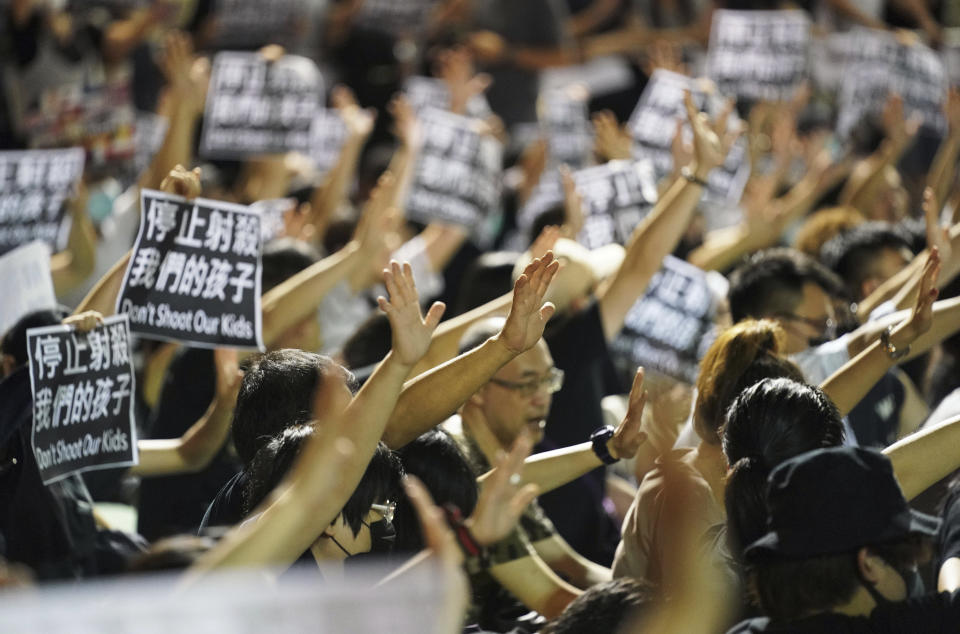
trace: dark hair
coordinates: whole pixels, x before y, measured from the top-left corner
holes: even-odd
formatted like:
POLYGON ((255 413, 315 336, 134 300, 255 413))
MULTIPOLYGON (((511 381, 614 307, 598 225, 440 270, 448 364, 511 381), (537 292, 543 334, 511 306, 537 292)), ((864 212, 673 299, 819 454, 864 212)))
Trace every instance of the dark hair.
POLYGON ((512 276, 514 265, 520 256, 516 253, 507 251, 495 251, 482 254, 478 257, 467 267, 460 285, 455 304, 455 314, 460 314, 468 311, 505 294, 512 290, 512 276))
POLYGON ((631 619, 643 614, 656 600, 655 588, 647 582, 629 577, 625 577, 594 585, 568 605, 561 615, 551 622, 542 630, 544 634, 592 634, 600 632, 612 633, 617 631, 631 619))
POLYGON ((724 453, 731 468, 726 484, 725 501, 727 512, 728 539, 733 555, 739 559, 743 549, 766 532, 766 481, 771 471, 783 461, 814 449, 840 446, 844 439, 843 423, 836 407, 820 389, 786 378, 767 378, 745 389, 729 408, 721 434, 724 453))
POLYGON ((772 316, 778 312, 792 312, 802 299, 803 287, 807 282, 817 284, 829 295, 841 295, 845 293, 843 283, 834 273, 806 254, 790 248, 773 248, 755 254, 731 273, 728 295, 733 321, 738 322, 748 317, 757 318, 772 316))
POLYGON ((264 245, 262 257, 263 272, 261 282, 263 292, 267 291, 317 262, 320 258, 319 253, 311 246, 301 241, 287 237, 273 240, 264 245))
POLYGON ((812 257, 819 259, 822 247, 825 243, 840 233, 848 230, 867 221, 864 217, 856 208, 849 206, 838 206, 819 209, 805 219, 796 233, 793 240, 793 247, 812 257))
POLYGON ((724 422, 724 416, 733 399, 747 387, 765 378, 785 377, 803 381, 802 372, 790 361, 779 356, 784 335, 782 329, 773 321, 748 319, 734 325, 721 333, 710 347, 701 362, 697 385, 697 398, 693 416, 694 427, 699 437, 708 444, 720 445, 719 430, 724 422))
POLYGON ((27 338, 27 329, 57 325, 71 313, 63 307, 58 308, 33 311, 23 316, 4 333, 0 343, 0 353, 11 356, 16 367, 23 365, 28 362, 27 338))
POLYGON ((474 323, 463 335, 460 340, 458 350, 458 354, 463 354, 478 347, 490 338, 499 333, 504 323, 504 318, 500 317, 490 317, 474 323))
MULTIPOLYGON (((444 431, 430 430, 397 451, 406 473, 417 476, 424 484, 438 505, 451 504, 457 507, 465 518, 474 511, 478 497, 476 478, 469 464, 453 440, 444 431)), ((424 548, 418 515, 405 494, 401 494, 398 499, 394 520, 397 536, 394 548, 396 552, 416 552, 424 548)))
POLYGON ((885 249, 910 250, 910 244, 905 236, 888 223, 876 221, 861 224, 837 235, 822 246, 820 257, 821 261, 845 281, 848 294, 856 300, 862 297, 861 287, 864 281, 879 274, 877 270, 877 259, 885 249))
POLYGON ((347 368, 357 370, 380 362, 390 351, 392 343, 392 332, 389 320, 385 314, 378 312, 369 316, 348 339, 342 347, 341 355, 347 368))
POLYGON ((545 228, 549 226, 562 226, 566 220, 566 212, 564 200, 561 200, 554 203, 537 215, 529 231, 528 240, 528 244, 532 244, 545 228))
POLYGON ((244 464, 249 464, 257 452, 269 439, 288 427, 306 423, 311 420, 314 394, 329 373, 341 370, 329 357, 296 349, 283 349, 269 352, 253 360, 245 372, 239 390, 232 423, 233 440, 239 457, 244 464))
MULTIPOLYGON (((243 496, 244 514, 250 514, 280 482, 289 471, 304 445, 314 432, 313 425, 299 425, 284 430, 264 445, 245 470, 247 476, 243 496)), ((345 521, 356 537, 359 532, 371 505, 396 498, 403 473, 403 468, 397 456, 385 444, 379 442, 360 482, 341 511, 345 521)))
MULTIPOLYGON (((751 568, 751 592, 757 599, 764 613, 775 621, 791 621, 813 613, 827 611, 848 602, 862 583, 857 560, 859 549, 855 552, 812 557, 800 560, 776 560, 760 562, 751 568)), ((883 544, 864 546, 897 570, 905 570, 923 559, 927 547, 924 538, 912 535, 903 539, 883 544)))

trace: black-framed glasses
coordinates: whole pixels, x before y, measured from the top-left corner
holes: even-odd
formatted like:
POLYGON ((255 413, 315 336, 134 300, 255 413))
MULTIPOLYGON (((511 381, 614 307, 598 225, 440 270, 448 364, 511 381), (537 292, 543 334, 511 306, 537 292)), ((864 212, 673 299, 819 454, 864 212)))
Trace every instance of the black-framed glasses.
POLYGON ((557 368, 551 368, 544 376, 524 382, 512 382, 494 378, 490 381, 502 387, 518 392, 522 397, 530 397, 537 393, 538 389, 544 388, 548 393, 552 394, 560 390, 563 384, 564 372, 557 368))

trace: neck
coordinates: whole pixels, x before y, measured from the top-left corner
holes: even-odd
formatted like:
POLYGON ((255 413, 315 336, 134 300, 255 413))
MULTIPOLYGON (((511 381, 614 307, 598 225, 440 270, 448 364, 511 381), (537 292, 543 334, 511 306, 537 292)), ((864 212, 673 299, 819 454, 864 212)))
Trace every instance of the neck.
POLYGON ((724 496, 725 485, 724 480, 727 469, 726 459, 719 445, 714 445, 701 441, 693 453, 693 465, 701 474, 708 483, 721 511, 725 513, 724 496))
POLYGON ((844 604, 836 607, 831 610, 832 612, 852 617, 867 616, 873 611, 877 604, 864 587, 859 586, 851 600, 844 604))

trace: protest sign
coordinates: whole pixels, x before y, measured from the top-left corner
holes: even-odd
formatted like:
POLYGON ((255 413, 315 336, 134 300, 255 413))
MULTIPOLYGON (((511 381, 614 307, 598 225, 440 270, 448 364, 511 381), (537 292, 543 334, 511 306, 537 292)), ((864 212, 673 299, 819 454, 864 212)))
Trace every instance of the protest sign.
POLYGON ((214 0, 213 15, 213 32, 210 47, 216 49, 243 49, 250 50, 271 44, 282 43, 288 50, 295 47, 306 34, 308 21, 310 16, 306 0, 214 0))
POLYGON ((86 333, 79 333, 69 326, 52 326, 27 330, 27 344, 33 405, 32 446, 44 485, 71 474, 96 469, 137 464, 136 429, 133 414, 133 396, 135 392, 135 378, 130 351, 130 334, 127 316, 106 317, 103 324, 86 333))
POLYGON ((129 315, 132 331, 147 337, 183 342, 200 347, 224 346, 263 349, 261 330, 261 227, 258 213, 240 205, 205 199, 192 200, 151 190, 142 190, 141 195, 141 217, 140 228, 117 301, 117 312, 129 315))
POLYGON ((924 126, 940 134, 947 129, 942 108, 946 96, 948 81, 942 60, 932 49, 918 42, 904 44, 890 32, 861 28, 857 28, 845 35, 842 40, 843 76, 838 96, 837 134, 846 139, 860 121, 872 115, 878 115, 884 108, 888 94, 895 93, 903 97, 905 116, 919 115, 924 126))
POLYGON ((250 205, 249 209, 260 215, 261 231, 262 242, 265 244, 271 240, 283 236, 285 231, 285 214, 289 211, 294 210, 297 205, 297 200, 293 198, 279 198, 258 201, 250 205))
POLYGON ((33 311, 56 308, 57 304, 50 272, 50 261, 51 253, 48 245, 39 241, 30 243, 10 251, 0 257, 0 294, 4 298, 0 303, 0 337, 22 317, 33 311))
POLYGON ((810 44, 810 23, 803 11, 797 10, 773 11, 744 11, 718 10, 714 12, 706 63, 706 75, 715 81, 721 94, 756 100, 783 101, 791 99, 807 75, 807 57, 810 44))
POLYGON ((310 157, 319 176, 325 174, 337 164, 344 144, 348 136, 348 130, 345 123, 337 110, 333 109, 321 108, 317 113, 313 124, 311 136, 310 157))
POLYGON ((538 116, 542 133, 547 142, 547 152, 549 164, 555 166, 565 163, 573 169, 585 167, 591 160, 594 141, 592 125, 589 120, 586 89, 581 86, 572 86, 564 89, 554 89, 541 94, 538 103, 538 116))
MULTIPOLYGON (((404 81, 403 91, 413 109, 419 113, 426 108, 438 108, 442 110, 449 110, 451 98, 449 90, 443 81, 435 78, 420 76, 411 76, 404 81)), ((465 110, 467 116, 479 118, 484 118, 493 113, 484 95, 478 94, 468 100, 465 110)))
POLYGON ((206 105, 200 151, 204 157, 237 159, 255 155, 291 151, 310 152, 313 122, 324 96, 322 77, 314 62, 304 57, 287 55, 272 63, 258 53, 222 52, 215 56, 206 105))
POLYGON ((714 319, 716 311, 716 300, 706 273, 694 266, 672 256, 666 257, 660 270, 652 279, 645 293, 628 312, 623 328, 611 344, 611 354, 628 362, 632 368, 642 366, 689 383, 696 383, 699 362, 715 337, 714 319))
POLYGON ((0 152, 0 255, 20 245, 36 240, 40 240, 50 245, 53 251, 59 251, 64 247, 69 229, 69 223, 66 216, 66 204, 83 174, 84 152, 80 147, 58 150, 43 150, 0 152))
POLYGON ((497 139, 484 132, 485 122, 429 107, 420 114, 424 142, 406 204, 407 218, 424 223, 435 221, 459 225, 477 233, 486 218, 500 207, 500 177, 502 165, 502 145, 497 139))
MULTIPOLYGON (((617 160, 576 171, 572 175, 576 188, 582 199, 584 222, 578 241, 589 248, 595 248, 613 243, 625 244, 637 224, 649 213, 658 198, 652 163, 645 160, 617 160)), ((540 215, 548 210, 564 203, 564 194, 559 173, 555 171, 543 176, 518 216, 518 226, 528 233, 540 215)))
MULTIPOLYGON (((685 90, 690 91, 694 104, 714 118, 723 107, 724 101, 717 93, 715 84, 704 78, 697 79, 658 68, 648 82, 627 124, 627 128, 635 142, 634 156, 653 161, 655 176, 658 182, 672 173, 674 169, 671 148, 678 120, 683 122, 682 133, 686 142, 692 142, 692 131, 688 122, 683 96, 685 90)), ((723 164, 710 172, 702 200, 710 206, 724 207, 739 201, 750 174, 750 168, 745 139, 739 139, 732 147, 723 164)), ((728 127, 742 124, 736 114, 731 113, 728 127)))
POLYGON ((360 5, 356 18, 356 24, 362 28, 379 31, 399 36, 409 36, 419 33, 428 26, 431 14, 439 0, 364 0, 360 5))

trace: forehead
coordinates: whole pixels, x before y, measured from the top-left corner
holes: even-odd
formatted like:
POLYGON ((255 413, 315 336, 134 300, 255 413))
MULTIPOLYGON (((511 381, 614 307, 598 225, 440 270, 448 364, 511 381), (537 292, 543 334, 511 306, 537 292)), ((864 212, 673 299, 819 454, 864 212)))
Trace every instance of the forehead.
POLYGON ((537 376, 542 375, 553 366, 553 359, 545 342, 541 339, 535 346, 514 358, 497 373, 497 378, 522 378, 526 376, 537 376))

